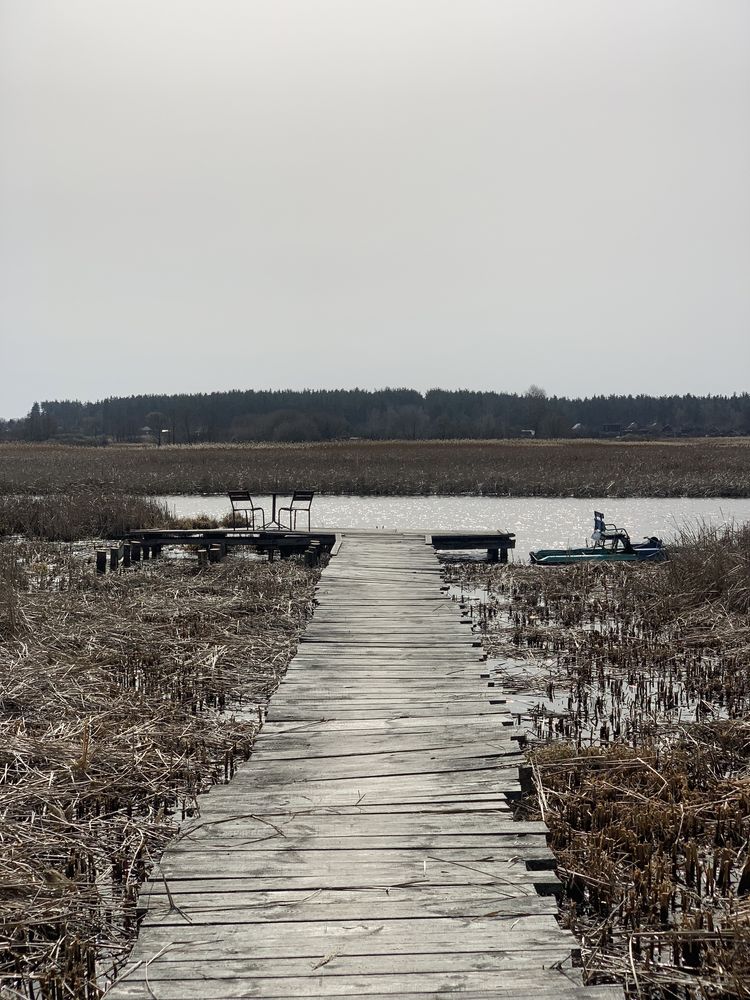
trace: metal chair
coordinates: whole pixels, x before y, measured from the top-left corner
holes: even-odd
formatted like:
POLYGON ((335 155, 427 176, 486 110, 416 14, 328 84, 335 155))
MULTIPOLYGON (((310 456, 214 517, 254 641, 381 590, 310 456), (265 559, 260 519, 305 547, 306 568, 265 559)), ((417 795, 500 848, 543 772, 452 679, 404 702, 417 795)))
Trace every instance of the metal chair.
POLYGON ((229 491, 228 495, 232 506, 232 527, 236 528, 236 518, 237 514, 244 514, 247 529, 256 530, 255 517, 256 512, 260 512, 261 516, 260 526, 262 527, 265 520, 265 513, 262 507, 255 505, 251 495, 248 491, 229 491))
POLYGON ((603 513, 594 510, 594 530, 592 537, 595 547, 605 547, 605 542, 610 542, 609 548, 616 552, 621 544, 624 552, 632 552, 632 545, 627 530, 618 528, 614 523, 605 523, 603 513))
POLYGON ((314 495, 314 491, 306 491, 296 490, 293 494, 291 502, 288 507, 279 508, 277 515, 280 525, 282 520, 282 513, 288 513, 288 529, 297 531, 297 518, 298 514, 307 515, 308 527, 308 533, 311 529, 310 512, 312 502, 314 495))

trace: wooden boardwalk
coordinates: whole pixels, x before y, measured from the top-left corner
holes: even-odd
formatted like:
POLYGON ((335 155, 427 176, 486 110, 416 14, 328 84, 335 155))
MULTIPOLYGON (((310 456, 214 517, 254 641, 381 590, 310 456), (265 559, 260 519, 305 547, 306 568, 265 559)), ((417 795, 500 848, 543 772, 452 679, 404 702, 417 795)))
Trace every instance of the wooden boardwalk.
POLYGON ((441 593, 438 561, 422 535, 347 536, 322 577, 316 614, 276 695, 252 758, 228 786, 216 787, 204 801, 202 816, 186 825, 145 892, 148 910, 129 972, 109 993, 110 1000, 327 997, 424 998, 460 993, 466 998, 541 997, 621 1000, 623 991, 613 987, 584 988, 570 957, 576 941, 555 921, 557 882, 542 823, 514 823, 507 797, 517 791, 519 755, 504 705, 491 702, 480 654, 456 606, 441 593))

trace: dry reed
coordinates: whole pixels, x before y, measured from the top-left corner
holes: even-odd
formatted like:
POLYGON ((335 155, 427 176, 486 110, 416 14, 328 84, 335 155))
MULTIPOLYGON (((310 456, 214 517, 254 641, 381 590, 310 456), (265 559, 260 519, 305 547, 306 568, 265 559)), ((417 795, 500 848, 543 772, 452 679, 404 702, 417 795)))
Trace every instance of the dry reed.
POLYGON ((449 566, 447 576, 463 590, 471 610, 488 652, 498 658, 496 683, 512 678, 540 703, 527 722, 535 792, 521 808, 546 820, 566 891, 564 916, 582 940, 584 965, 591 980, 614 977, 625 983, 633 996, 667 999, 750 997, 750 526, 711 529, 701 526, 683 533, 669 563, 658 565, 585 565, 566 568, 449 566))
POLYGON ((0 444, 0 494, 44 494, 85 487, 97 490, 150 495, 223 493, 230 488, 247 488, 259 493, 290 491, 303 485, 323 493, 340 494, 539 496, 620 497, 641 496, 750 497, 750 440, 733 438, 637 442, 597 441, 352 441, 305 444, 207 445, 158 447, 114 445, 98 448, 43 444, 0 444))
POLYGON ((18 495, 0 497, 0 535, 21 535, 55 541, 70 541, 87 538, 117 538, 130 529, 170 526, 171 519, 166 505, 153 499, 91 489, 76 489, 65 492, 57 491, 49 495, 33 497, 18 495))
POLYGON ((6 944, 0 955, 2 994, 40 1000, 97 997, 125 959, 137 929, 139 885, 185 815, 200 811, 199 793, 231 777, 239 763, 249 756, 265 702, 295 652, 297 637, 311 611, 315 574, 294 561, 270 564, 237 557, 200 573, 190 561, 157 562, 99 579, 64 546, 28 541, 0 543, 0 837, 0 932, 6 944))

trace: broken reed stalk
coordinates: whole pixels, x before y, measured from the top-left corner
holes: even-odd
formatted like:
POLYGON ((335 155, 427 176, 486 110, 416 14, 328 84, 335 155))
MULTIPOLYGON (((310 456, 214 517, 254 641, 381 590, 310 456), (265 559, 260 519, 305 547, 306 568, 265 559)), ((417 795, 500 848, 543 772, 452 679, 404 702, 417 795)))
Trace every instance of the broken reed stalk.
POLYGON ((239 762, 248 758, 259 723, 260 708, 277 684, 295 650, 297 638, 311 612, 316 574, 293 560, 269 564, 238 557, 207 572, 198 572, 192 562, 166 561, 98 579, 63 547, 38 542, 0 543, 0 779, 0 932, 8 944, 0 954, 3 989, 31 1000, 59 1000, 64 996, 95 998, 124 962, 137 930, 139 886, 184 817, 200 812, 199 793, 230 779, 239 762), (6 611, 9 590, 16 611, 6 611))

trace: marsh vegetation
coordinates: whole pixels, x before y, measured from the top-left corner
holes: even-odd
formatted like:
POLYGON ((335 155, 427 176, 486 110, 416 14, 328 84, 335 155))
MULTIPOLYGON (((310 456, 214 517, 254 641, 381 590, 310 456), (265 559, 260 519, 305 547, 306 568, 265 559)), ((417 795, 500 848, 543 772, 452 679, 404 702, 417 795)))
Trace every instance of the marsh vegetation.
MULTIPOLYGON (((99 578, 93 573, 91 536, 113 537, 129 527, 176 523, 158 501, 114 487, 64 488, 79 450, 40 448, 0 505, 0 643, 0 832, 2 836, 0 923, 9 945, 0 958, 3 983, 18 996, 49 1000, 68 995, 92 998, 116 975, 137 930, 139 885, 184 816, 200 810, 200 792, 228 778, 251 751, 265 701, 285 670, 313 605, 315 574, 293 561, 269 564, 237 557, 201 573, 192 561, 166 560, 99 578), (21 495, 33 479, 35 494, 21 495)), ((556 569, 453 564, 445 570, 465 596, 501 684, 523 690, 533 705, 527 720, 529 759, 537 791, 521 807, 547 821, 567 894, 562 916, 580 936, 590 978, 621 978, 637 996, 693 998, 744 997, 750 972, 750 527, 732 527, 684 533, 669 562, 659 566, 584 566, 556 569)), ((140 468, 153 454, 177 475, 181 455, 193 469, 193 449, 126 450, 111 464, 113 479, 140 468)), ((256 449, 217 448, 220 464, 234 457, 237 471, 256 449)), ((412 470, 407 462, 387 473, 405 492, 412 470)), ((705 455, 723 456, 725 446, 711 441, 705 455)), ((745 445, 726 445, 739 464, 745 445)), ((393 455, 386 445, 381 474, 393 455)))
POLYGON ((523 676, 530 700, 538 702, 525 721, 535 793, 526 799, 522 809, 547 821, 567 894, 562 913, 581 938, 585 965, 592 980, 614 976, 627 984, 633 995, 665 998, 747 997, 750 976, 750 526, 684 533, 669 563, 657 566, 584 566, 560 568, 453 566, 446 573, 464 591, 489 654, 496 659, 498 684, 523 676))
POLYGON ((54 495, 87 488, 130 495, 223 494, 230 488, 245 488, 259 494, 305 487, 322 493, 372 495, 437 495, 625 497, 645 496, 750 497, 750 438, 639 442, 601 441, 350 441, 298 444, 78 447, 43 444, 0 444, 0 494, 54 495))
MULTIPOLYGON (((265 705, 295 651, 297 638, 311 612, 316 574, 293 560, 270 564, 238 557, 199 572, 194 560, 162 560, 98 578, 75 546, 31 536, 75 537, 91 528, 87 504, 67 497, 64 520, 50 524, 33 503, 4 525, 24 523, 28 537, 0 540, 0 830, 3 846, 0 858, 0 926, 6 943, 0 957, 3 995, 49 1000, 98 997, 126 958, 138 927, 138 888, 183 818, 201 810, 200 793, 231 778, 238 764, 249 756, 265 705)), ((103 533, 142 514, 143 503, 107 501, 101 508, 103 533)))

